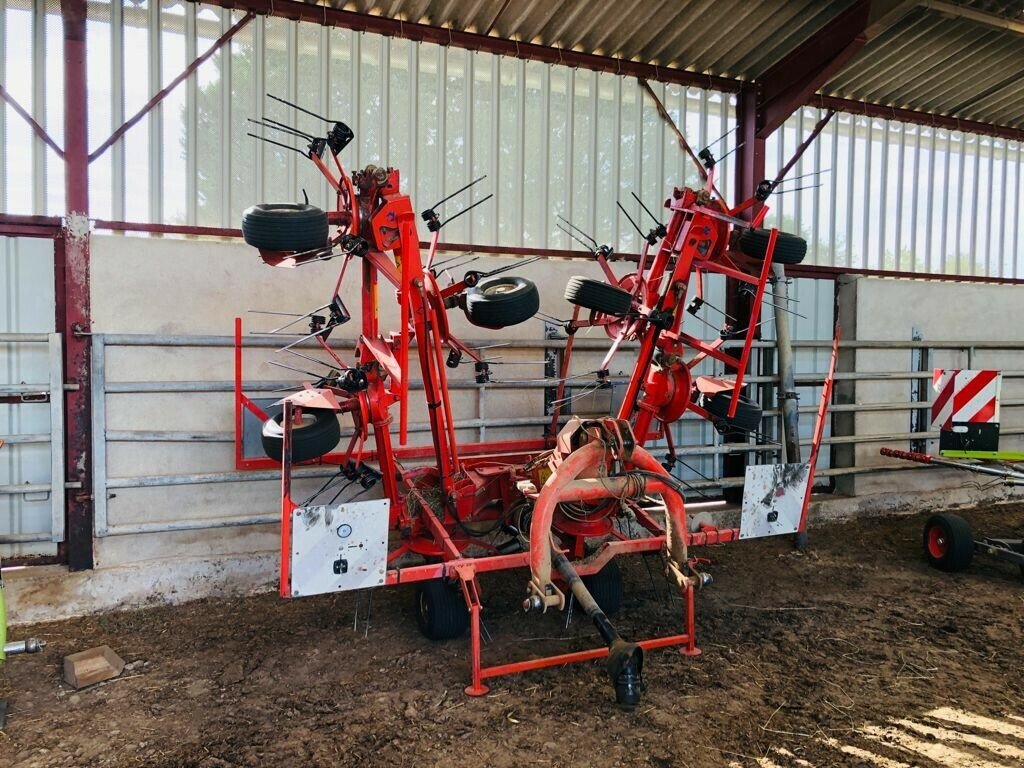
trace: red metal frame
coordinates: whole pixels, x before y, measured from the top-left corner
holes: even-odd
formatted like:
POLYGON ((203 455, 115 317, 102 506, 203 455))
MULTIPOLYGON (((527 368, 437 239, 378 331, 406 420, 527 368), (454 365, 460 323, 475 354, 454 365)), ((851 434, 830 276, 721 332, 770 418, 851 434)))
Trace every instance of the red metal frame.
POLYGON ((850 6, 832 19, 766 71, 759 79, 761 86, 758 91, 757 134, 759 138, 766 139, 852 59, 867 42, 867 30, 872 4, 871 0, 856 0, 850 6))
MULTIPOLYGON (((0 87, 0 97, 25 119, 35 132, 64 162, 66 216, 63 220, 55 217, 0 214, 0 235, 15 237, 40 237, 54 240, 56 327, 63 337, 64 353, 63 381, 78 385, 63 394, 65 417, 65 463, 67 480, 80 483, 82 488, 67 494, 66 519, 66 541, 59 544, 57 560, 67 563, 71 570, 90 569, 93 564, 93 508, 91 486, 91 452, 90 287, 88 158, 87 141, 88 131, 86 49, 86 0, 61 0, 64 64, 64 149, 59 148, 43 129, 0 87)), ((50 562, 54 558, 31 558, 32 563, 50 562)))
MULTIPOLYGON (((350 468, 371 460, 379 461, 384 494, 391 501, 390 524, 401 533, 401 543, 389 554, 386 584, 400 584, 439 578, 458 580, 470 615, 472 671, 471 696, 486 693, 485 678, 607 656, 607 648, 486 667, 481 662, 479 573, 529 567, 529 607, 545 610, 564 607, 563 576, 552 574, 553 557, 566 566, 561 547, 577 562, 569 566, 577 576, 597 573, 612 558, 623 553, 665 551, 670 579, 681 589, 686 607, 683 633, 638 642, 641 649, 681 645, 684 653, 696 654, 693 590, 703 582, 687 546, 736 541, 739 529, 687 531, 684 497, 677 482, 643 446, 689 409, 709 419, 710 415, 695 402, 699 392, 731 392, 729 415, 735 414, 778 234, 772 230, 763 259, 753 274, 740 267, 729 247, 730 227, 753 200, 728 210, 715 195, 713 163, 703 175, 704 189, 677 188, 664 206, 671 212, 665 235, 652 258, 647 245, 638 258, 637 271, 616 282, 629 288, 634 301, 628 318, 612 318, 591 310, 584 320, 578 306, 569 325, 559 392, 564 394, 575 331, 589 326, 602 326, 612 340, 605 366, 627 338, 641 341, 638 359, 617 419, 573 420, 558 434, 558 406, 545 440, 459 444, 448 390, 444 347, 487 367, 480 357, 450 333, 446 313, 478 278, 472 273, 442 289, 431 266, 438 247, 436 230, 423 255, 416 229, 416 217, 408 196, 400 192, 398 171, 369 167, 348 177, 332 147, 334 166, 310 155, 337 194, 337 210, 328 217, 340 226, 330 245, 343 251, 333 302, 356 251, 362 253, 360 333, 351 362, 344 361, 319 332, 323 322, 310 320, 315 339, 343 371, 358 372, 362 381, 329 378, 283 399, 280 595, 290 597, 290 522, 297 503, 291 496, 292 440, 304 406, 315 400, 351 417, 353 428, 347 447, 318 461, 350 468), (747 329, 725 329, 745 341, 738 356, 724 351, 720 341, 708 343, 682 331, 685 302, 691 283, 699 296, 704 272, 717 272, 751 287, 755 306, 747 329), (466 523, 502 523, 518 504, 532 504, 527 552, 506 555, 466 527, 466 523), (420 447, 405 446, 412 352, 423 382, 432 445, 420 447), (384 337, 378 321, 378 284, 382 280, 396 289, 400 329, 384 337), (708 355, 727 363, 740 373, 731 381, 694 382, 689 370, 708 355), (649 535, 634 540, 613 531, 611 515, 625 504, 649 535), (662 524, 638 503, 648 492, 662 495, 666 507, 662 524), (404 568, 397 561, 411 553, 439 561, 404 568), (399 409, 399 446, 392 443, 390 407, 399 409), (604 538, 599 552, 585 558, 587 538, 604 538)), ((242 321, 235 319, 236 464, 241 468, 265 466, 270 461, 244 457, 240 433, 246 409, 265 420, 266 416, 242 390, 242 321)), ((293 254, 263 252, 264 261, 275 266, 297 266, 323 253, 293 254)), ((609 281, 616 276, 597 254, 609 281)), ((753 217, 758 225, 767 211, 763 206, 753 217)))
POLYGON ((804 499, 798 531, 806 530, 807 519, 816 470, 817 461, 834 383, 834 377, 838 359, 838 351, 841 332, 841 326, 837 323, 835 327, 833 343, 828 373, 824 381, 815 424, 809 461, 809 467, 807 489, 804 499))

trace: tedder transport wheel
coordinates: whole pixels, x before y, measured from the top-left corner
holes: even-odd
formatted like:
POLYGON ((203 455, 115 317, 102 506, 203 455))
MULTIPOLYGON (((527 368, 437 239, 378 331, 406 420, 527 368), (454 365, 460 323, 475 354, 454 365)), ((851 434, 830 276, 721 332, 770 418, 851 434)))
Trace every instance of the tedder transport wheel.
POLYGON ((457 586, 440 579, 417 583, 415 594, 418 626, 426 638, 433 640, 445 640, 457 638, 464 634, 469 624, 469 613, 462 593, 457 586))
POLYGON ((926 558, 933 567, 949 572, 959 572, 968 568, 972 560, 974 549, 974 541, 969 525, 966 520, 956 514, 943 513, 930 516, 924 528, 923 543, 926 558))
MULTIPOLYGON (((307 461, 328 454, 340 441, 340 426, 336 412, 328 409, 307 409, 302 412, 302 424, 294 426, 292 432, 292 461, 297 462, 307 461)), ((270 458, 278 462, 282 461, 283 430, 282 423, 283 413, 265 421, 262 431, 262 442, 265 453, 270 458)))
POLYGON ((603 569, 594 575, 582 577, 582 581, 604 613, 608 616, 613 616, 619 612, 623 601, 624 588, 622 575, 617 562, 613 559, 606 564, 603 569))
POLYGON ((564 296, 570 303, 606 314, 616 316, 628 314, 632 304, 632 297, 628 292, 618 287, 602 281, 578 276, 570 277, 565 289, 564 296))
POLYGON ((760 405, 754 401, 744 396, 740 396, 734 417, 729 420, 728 415, 731 399, 731 392, 723 391, 712 395, 702 394, 697 404, 725 423, 729 431, 756 432, 760 430, 761 416, 762 410, 760 405))
POLYGON ((303 252, 326 246, 329 238, 329 229, 327 215, 323 210, 308 204, 271 203, 254 205, 244 212, 242 218, 242 230, 245 243, 262 250, 303 252))
MULTIPOLYGON (((802 237, 786 233, 778 232, 772 262, 787 265, 793 265, 801 263, 805 258, 807 250, 807 243, 802 237)), ((747 229, 742 232, 739 242, 739 248, 746 255, 750 257, 763 260, 766 254, 771 230, 763 229, 747 229)))
POLYGON ((498 329, 518 324, 534 316, 540 307, 539 293, 534 283, 528 279, 512 276, 497 276, 481 280, 475 287, 467 289, 465 296, 465 313, 470 322, 477 326, 494 329, 498 329))

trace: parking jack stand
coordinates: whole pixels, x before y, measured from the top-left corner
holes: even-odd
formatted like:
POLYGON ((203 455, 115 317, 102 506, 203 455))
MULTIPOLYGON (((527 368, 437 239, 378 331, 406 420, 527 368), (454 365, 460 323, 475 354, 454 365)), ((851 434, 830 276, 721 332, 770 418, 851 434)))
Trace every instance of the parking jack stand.
POLYGON ((466 601, 470 616, 472 683, 465 688, 465 694, 476 697, 487 695, 490 689, 483 683, 481 657, 481 603, 475 573, 471 568, 458 568, 458 574, 461 588, 466 601))

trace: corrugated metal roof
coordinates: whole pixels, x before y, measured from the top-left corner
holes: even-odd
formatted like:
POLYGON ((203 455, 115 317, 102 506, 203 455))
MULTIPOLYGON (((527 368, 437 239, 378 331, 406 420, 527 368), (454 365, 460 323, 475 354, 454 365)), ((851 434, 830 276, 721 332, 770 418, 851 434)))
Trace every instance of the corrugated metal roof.
MULTIPOLYGON (((862 101, 1014 127, 1024 126, 1024 34, 962 18, 953 17, 931 7, 917 7, 869 43, 843 71, 822 89, 824 94, 862 101)), ((1024 29, 1024 3, 976 1, 959 5, 1021 22, 1024 29)))
POLYGON ((337 8, 523 41, 712 74, 748 80, 791 51, 855 0, 654 0, 411 0, 333 0, 337 8))
MULTIPOLYGON (((337 8, 566 49, 571 49, 745 81, 754 80, 856 2, 851 0, 572 0, 331 0, 337 8)), ((821 92, 826 95, 1018 128, 1024 126, 1024 2, 1020 0, 922 0, 918 5, 908 4, 906 13, 874 38, 821 92), (988 20, 958 17, 958 9, 988 14, 988 20)))

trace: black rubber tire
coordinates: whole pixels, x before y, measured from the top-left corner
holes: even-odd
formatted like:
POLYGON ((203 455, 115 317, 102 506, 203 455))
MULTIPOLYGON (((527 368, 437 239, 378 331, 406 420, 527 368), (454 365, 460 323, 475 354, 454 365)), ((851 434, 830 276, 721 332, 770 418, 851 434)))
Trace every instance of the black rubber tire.
POLYGON ((469 624, 469 612, 461 591, 454 585, 446 583, 442 578, 418 583, 415 592, 417 623, 424 636, 431 640, 445 640, 458 638, 464 634, 469 624))
POLYGON ((701 394, 697 403, 715 417, 725 422, 731 432, 760 432, 762 408, 758 403, 742 395, 739 398, 735 415, 732 419, 728 418, 728 414, 731 401, 731 392, 723 391, 711 395, 701 394))
POLYGON ((623 602, 624 590, 623 578, 617 562, 613 559, 609 562, 597 574, 582 577, 582 581, 606 616, 615 616, 620 610, 623 602))
POLYGON ((522 277, 501 275, 481 280, 475 287, 467 289, 465 296, 465 314, 472 324, 485 328, 498 329, 518 324, 533 317, 539 309, 540 301, 538 289, 532 281, 522 277))
MULTIPOLYGON (((801 263, 805 258, 807 251, 807 242, 801 237, 779 231, 776 241, 772 262, 787 265, 793 265, 801 263)), ((747 256, 761 260, 765 258, 771 230, 763 229, 744 229, 739 240, 739 249, 747 256)))
MULTIPOLYGON (((337 446, 341 436, 340 424, 335 411, 327 409, 304 409, 303 414, 304 423, 307 416, 312 416, 311 420, 299 427, 292 428, 292 462, 299 462, 311 460, 327 454, 337 446)), ((283 431, 281 426, 283 417, 283 412, 265 422, 262 431, 262 445, 267 456, 278 462, 282 462, 283 431)))
POLYGON ((302 252, 326 246, 329 239, 329 228, 327 214, 322 210, 309 204, 269 203, 255 205, 247 209, 242 215, 242 230, 245 243, 262 250, 302 252))
POLYGON ((565 289, 564 297, 572 304, 613 316, 621 316, 628 313, 632 304, 632 297, 630 293, 618 287, 602 281, 578 276, 570 277, 565 289))
POLYGON ((957 515, 949 513, 941 513, 929 516, 923 531, 923 549, 929 564, 938 569, 948 572, 962 572, 970 566, 974 551, 974 539, 969 525, 965 519, 957 515), (944 540, 946 545, 944 555, 934 555, 929 546, 929 541, 933 528, 944 540))

